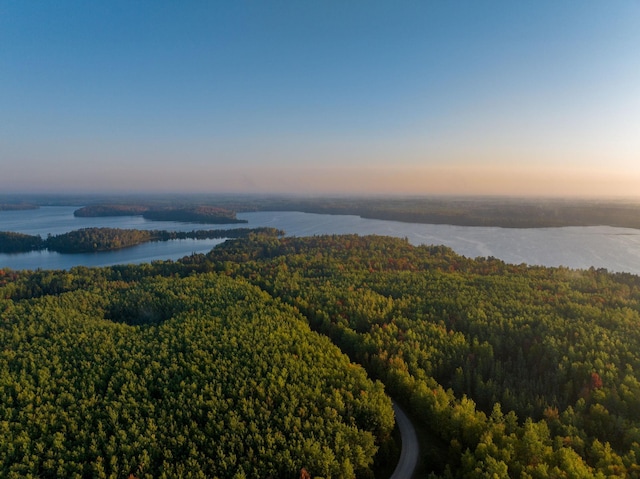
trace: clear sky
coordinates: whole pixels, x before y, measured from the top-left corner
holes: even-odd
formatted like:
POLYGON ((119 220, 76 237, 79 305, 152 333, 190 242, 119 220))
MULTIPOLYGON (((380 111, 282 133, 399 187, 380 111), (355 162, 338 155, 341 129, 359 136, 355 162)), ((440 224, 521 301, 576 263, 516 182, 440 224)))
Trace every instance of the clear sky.
POLYGON ((461 194, 583 196, 640 196, 640 0, 493 1, 489 0, 355 1, 178 1, 148 0, 72 1, 0 0, 0 192, 123 192, 461 194))

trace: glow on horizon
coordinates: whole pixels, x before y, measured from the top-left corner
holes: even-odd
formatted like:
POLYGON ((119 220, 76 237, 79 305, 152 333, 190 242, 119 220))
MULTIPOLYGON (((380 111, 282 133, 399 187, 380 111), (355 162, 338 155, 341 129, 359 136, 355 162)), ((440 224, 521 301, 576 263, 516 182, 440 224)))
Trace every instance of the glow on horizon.
POLYGON ((246 5, 213 2, 185 7, 166 2, 112 2, 108 7, 65 0, 37 7, 21 1, 0 6, 0 42, 10 48, 0 49, 0 189, 4 193, 186 192, 239 193, 577 196, 640 197, 640 28, 640 2, 538 2, 527 4, 495 0, 483 5, 473 2, 390 2, 246 5))
POLYGON ((238 193, 316 195, 451 195, 490 196, 627 198, 637 197, 640 180, 640 172, 622 174, 594 169, 577 172, 573 169, 561 168, 550 170, 514 167, 480 167, 469 165, 414 168, 375 167, 367 168, 329 168, 315 167, 286 169, 267 167, 237 168, 227 167, 221 169, 199 171, 196 179, 193 174, 176 164, 164 167, 160 174, 136 170, 123 175, 122 170, 102 169, 85 170, 69 177, 54 168, 47 171, 48 176, 39 183, 30 177, 15 182, 12 189, 6 189, 2 193, 22 193, 26 192, 91 194, 96 193, 209 193, 232 194, 238 193), (162 184, 171 184, 171 188, 162 188, 162 184))

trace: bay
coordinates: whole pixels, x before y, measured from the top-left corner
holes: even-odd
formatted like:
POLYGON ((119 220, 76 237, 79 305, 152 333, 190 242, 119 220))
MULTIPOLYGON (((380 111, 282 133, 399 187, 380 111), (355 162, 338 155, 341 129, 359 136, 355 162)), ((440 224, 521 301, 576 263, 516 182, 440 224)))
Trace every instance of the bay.
MULTIPOLYGON (((269 226, 285 230, 289 236, 305 236, 327 234, 383 235, 406 238, 413 244, 442 244, 467 257, 492 256, 510 263, 568 267, 574 269, 605 268, 610 271, 640 274, 640 230, 604 226, 518 229, 419 224, 367 219, 346 215, 328 215, 293 212, 255 212, 238 214, 238 218, 248 220, 248 224, 220 225, 211 226, 194 223, 162 222, 149 221, 139 216, 129 217, 75 218, 72 213, 78 207, 43 207, 37 210, 15 211, 0 211, 0 231, 13 231, 44 236, 60 234, 80 228, 95 227, 158 229, 174 231, 269 226)), ((180 240, 145 244, 117 251, 88 254, 61 254, 45 251, 17 254, 0 254, 0 267, 15 269, 67 269, 77 265, 92 266, 148 262, 155 260, 177 259, 195 253, 205 253, 224 240, 180 240)))

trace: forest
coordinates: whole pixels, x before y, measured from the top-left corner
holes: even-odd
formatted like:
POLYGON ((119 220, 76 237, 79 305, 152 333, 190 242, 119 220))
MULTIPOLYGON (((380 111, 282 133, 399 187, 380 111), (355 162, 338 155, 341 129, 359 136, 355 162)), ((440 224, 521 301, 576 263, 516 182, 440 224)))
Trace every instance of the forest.
POLYGON ((68 271, 0 271, 0 401, 0 477, 12 477, 298 477, 303 466, 314 477, 380 477, 381 465, 391 460, 393 418, 390 396, 400 403, 423 432, 421 475, 446 478, 577 478, 640 477, 640 278, 630 274, 506 264, 494 258, 467 259, 442 246, 413 246, 403 239, 356 235, 295 238, 254 234, 218 245, 207 255, 192 255, 181 260, 95 269, 78 267, 68 271))
MULTIPOLYGON (((296 477, 302 467, 321 477, 366 477, 380 444, 389 437, 393 423, 391 404, 380 383, 372 381, 325 337, 311 331, 301 314, 245 281, 213 273, 181 278, 168 278, 146 274, 144 267, 97 271, 79 268, 69 273, 37 273, 20 286, 34 282, 39 285, 23 300, 1 300, 0 344, 0 476, 7 478, 50 477, 83 478, 269 477, 274 478, 296 477)), ((27 278, 18 277, 2 290, 6 297, 15 281, 19 284, 27 278)))

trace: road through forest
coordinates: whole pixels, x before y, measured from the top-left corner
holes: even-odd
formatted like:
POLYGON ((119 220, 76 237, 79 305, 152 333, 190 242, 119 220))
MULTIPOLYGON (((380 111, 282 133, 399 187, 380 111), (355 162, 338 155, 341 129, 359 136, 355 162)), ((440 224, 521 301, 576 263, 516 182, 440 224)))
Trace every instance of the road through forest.
POLYGON ((410 479, 414 472, 418 462, 419 454, 419 446, 416 432, 410 420, 397 404, 393 401, 393 407, 401 437, 402 448, 398 464, 390 479, 410 479))

